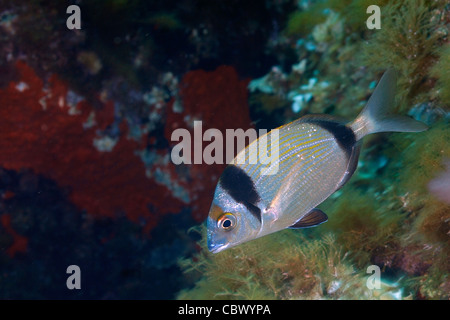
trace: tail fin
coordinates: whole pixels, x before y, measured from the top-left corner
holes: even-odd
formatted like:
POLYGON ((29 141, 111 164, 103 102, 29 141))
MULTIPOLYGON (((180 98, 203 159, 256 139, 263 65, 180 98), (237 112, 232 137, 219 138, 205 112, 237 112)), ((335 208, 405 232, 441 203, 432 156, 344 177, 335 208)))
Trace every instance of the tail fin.
POLYGON ((394 69, 389 69, 384 73, 367 104, 357 118, 349 125, 353 130, 358 141, 366 135, 379 132, 420 132, 426 130, 427 126, 423 123, 406 116, 387 115, 387 109, 393 105, 394 103, 396 84, 396 75, 394 69))

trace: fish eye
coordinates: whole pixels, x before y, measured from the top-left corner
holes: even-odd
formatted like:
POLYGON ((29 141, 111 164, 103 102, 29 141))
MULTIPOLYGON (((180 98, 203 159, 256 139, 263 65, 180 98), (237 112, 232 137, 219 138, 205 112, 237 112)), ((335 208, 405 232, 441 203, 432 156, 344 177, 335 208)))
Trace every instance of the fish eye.
POLYGON ((236 219, 234 215, 230 213, 224 213, 218 220, 218 227, 226 231, 230 231, 231 230, 235 227, 236 223, 236 219))

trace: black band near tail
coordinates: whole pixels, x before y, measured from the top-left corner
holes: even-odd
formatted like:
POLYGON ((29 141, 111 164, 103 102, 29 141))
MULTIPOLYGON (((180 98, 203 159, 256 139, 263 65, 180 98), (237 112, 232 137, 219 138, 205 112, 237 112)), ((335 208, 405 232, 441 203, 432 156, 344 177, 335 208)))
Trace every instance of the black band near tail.
POLYGON ((352 152, 353 148, 356 142, 356 137, 352 129, 346 125, 338 122, 316 119, 312 119, 307 121, 307 123, 315 124, 328 131, 334 136, 336 140, 339 145, 345 152, 350 159, 352 152))

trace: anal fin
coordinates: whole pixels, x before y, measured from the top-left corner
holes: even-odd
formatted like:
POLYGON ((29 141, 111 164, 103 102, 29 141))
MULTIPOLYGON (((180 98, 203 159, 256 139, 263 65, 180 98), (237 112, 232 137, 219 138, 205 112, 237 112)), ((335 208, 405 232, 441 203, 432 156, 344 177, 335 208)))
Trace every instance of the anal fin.
POLYGON ((314 227, 323 223, 327 221, 328 219, 327 215, 322 211, 320 209, 314 208, 307 214, 291 226, 288 228, 295 229, 314 227))

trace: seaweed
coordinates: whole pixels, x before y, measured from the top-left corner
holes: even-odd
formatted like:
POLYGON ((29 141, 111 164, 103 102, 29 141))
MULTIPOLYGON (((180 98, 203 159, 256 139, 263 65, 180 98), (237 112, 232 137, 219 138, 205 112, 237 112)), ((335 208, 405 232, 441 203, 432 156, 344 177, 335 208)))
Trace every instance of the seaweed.
MULTIPOLYGON (((392 292, 399 289, 395 286, 390 286, 385 284, 379 289, 372 290, 367 287, 367 275, 364 271, 355 269, 349 256, 336 242, 334 235, 325 232, 321 239, 312 239, 298 231, 286 230, 244 244, 217 254, 212 254, 206 251, 205 236, 199 243, 202 249, 194 258, 181 260, 178 265, 190 276, 197 280, 193 288, 183 290, 178 294, 178 299, 385 299, 393 298, 392 292)), ((204 225, 195 230, 204 235, 206 231, 204 225)))
POLYGON ((436 89, 437 87, 438 96, 441 101, 446 109, 450 111, 450 43, 436 50, 439 57, 439 61, 431 68, 430 72, 431 76, 437 78, 436 89))
POLYGON ((432 243, 437 242, 445 247, 447 251, 450 250, 450 240, 447 233, 450 232, 450 206, 446 203, 440 201, 430 193, 427 186, 430 181, 443 170, 444 164, 444 160, 450 158, 450 130, 447 123, 442 122, 432 127, 428 131, 416 136, 414 140, 408 135, 402 135, 403 140, 399 137, 392 138, 397 148, 402 144, 408 144, 406 148, 400 163, 403 169, 398 177, 397 192, 401 194, 408 194, 406 205, 409 211, 415 214, 414 232, 423 236, 424 240, 432 243))
POLYGON ((289 16, 286 27, 284 31, 287 36, 305 36, 310 33, 315 26, 325 21, 326 19, 326 15, 324 11, 327 7, 325 1, 318 1, 305 10, 298 10, 294 12, 289 16))
POLYGON ((383 20, 382 28, 375 32, 363 48, 362 57, 362 62, 374 71, 379 71, 394 67, 398 70, 398 94, 400 102, 395 111, 403 112, 420 99, 424 99, 423 95, 427 96, 432 84, 426 81, 429 69, 437 61, 436 51, 444 34, 436 31, 441 22, 433 17, 443 11, 445 2, 441 1, 412 0, 390 2, 381 8, 383 20))
POLYGON ((388 4, 390 0, 355 0, 347 1, 331 0, 330 2, 332 7, 337 11, 341 13, 346 22, 346 24, 352 31, 357 32, 362 32, 367 30, 366 25, 366 21, 370 15, 367 12, 367 8, 371 5, 376 5, 380 7, 380 8, 388 4), (346 5, 343 4, 346 3, 346 5))
POLYGON ((415 288, 418 297, 429 299, 448 299, 450 292, 450 285, 448 277, 450 270, 450 237, 450 205, 442 201, 431 193, 428 187, 430 181, 442 172, 444 165, 444 161, 450 157, 450 130, 447 123, 441 122, 419 135, 399 134, 391 138, 393 144, 389 152, 396 153, 399 149, 403 149, 402 157, 390 168, 390 172, 397 172, 393 193, 397 195, 397 199, 401 204, 402 210, 407 213, 404 223, 405 227, 403 232, 397 236, 403 245, 403 251, 410 251, 403 256, 407 261, 402 262, 404 269, 413 268, 423 269, 419 272, 415 272, 415 277, 407 280, 411 288, 415 288))
POLYGON ((292 13, 289 17, 285 31, 286 35, 291 36, 305 36, 312 32, 313 28, 317 25, 322 23, 326 20, 328 12, 333 11, 340 14, 340 16, 344 19, 349 30, 349 32, 362 32, 366 30, 366 25, 365 23, 368 17, 367 8, 371 5, 377 5, 381 7, 389 3, 389 0, 331 0, 327 1, 317 1, 302 10, 298 10, 292 13))
POLYGON ((399 242, 396 235, 400 232, 401 228, 402 215, 394 208, 390 208, 386 205, 380 205, 381 196, 377 196, 371 192, 368 194, 352 185, 344 189, 344 194, 340 196, 334 201, 328 201, 323 204, 330 218, 328 222, 323 225, 323 229, 336 235, 336 241, 345 251, 349 251, 353 261, 358 268, 363 268, 368 265, 374 260, 385 265, 390 265, 387 261, 399 247, 399 242))

